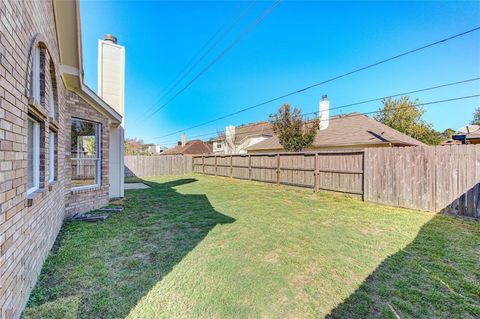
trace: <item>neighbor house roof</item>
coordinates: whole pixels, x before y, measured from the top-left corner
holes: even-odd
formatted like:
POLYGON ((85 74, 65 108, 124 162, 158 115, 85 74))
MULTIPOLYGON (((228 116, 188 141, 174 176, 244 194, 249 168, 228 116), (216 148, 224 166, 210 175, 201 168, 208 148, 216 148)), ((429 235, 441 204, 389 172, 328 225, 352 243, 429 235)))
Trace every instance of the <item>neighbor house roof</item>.
MULTIPOLYGON (((335 116, 331 118, 327 129, 318 131, 314 141, 311 147, 357 146, 389 144, 399 146, 418 146, 425 144, 396 130, 391 128, 360 113, 350 113, 350 114, 335 116)), ((247 148, 248 151, 274 150, 283 149, 276 135, 266 140, 253 145, 247 148)))
POLYGON ((183 146, 179 145, 175 147, 166 150, 161 154, 166 155, 174 155, 183 154, 181 155, 190 154, 200 154, 211 153, 212 151, 212 147, 208 144, 200 140, 191 140, 193 141, 189 141, 183 146))
MULTIPOLYGON (((255 136, 273 136, 274 134, 272 125, 269 122, 263 121, 259 122, 253 123, 237 126, 235 128, 235 139, 234 141, 236 144, 242 142, 245 138, 255 136)), ((225 134, 223 133, 216 138, 212 141, 219 141, 225 139, 225 134)))

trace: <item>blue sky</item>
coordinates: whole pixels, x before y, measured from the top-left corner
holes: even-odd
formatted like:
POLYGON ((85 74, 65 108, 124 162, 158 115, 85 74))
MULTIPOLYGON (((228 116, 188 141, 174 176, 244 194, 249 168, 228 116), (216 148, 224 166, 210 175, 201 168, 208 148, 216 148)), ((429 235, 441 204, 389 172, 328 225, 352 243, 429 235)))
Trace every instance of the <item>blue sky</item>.
MULTIPOLYGON (((231 2, 93 1, 81 0, 81 11, 85 82, 96 91, 97 85, 97 40, 109 33, 114 34, 126 48, 126 135, 159 144, 173 145, 181 134, 163 138, 155 138, 238 110, 400 53, 475 27, 480 26, 480 2, 308 2, 284 1, 203 75, 166 107, 151 117, 147 111, 156 102, 164 103, 169 98, 163 96, 169 86, 191 59, 225 25, 231 22, 248 6, 250 2, 231 2)), ((359 101, 472 78, 480 77, 480 30, 445 43, 261 107, 187 132, 187 138, 223 130, 226 125, 236 125, 267 119, 284 101, 307 112, 316 111, 322 95, 327 93, 332 107, 359 101)), ((425 119, 440 131, 450 127, 457 129, 471 120, 474 108, 480 106, 480 98, 426 106, 425 119)), ((235 27, 186 79, 191 79, 232 41, 273 2, 256 2, 235 27)), ((422 102, 427 102, 480 93, 480 80, 469 83, 413 95, 422 102)), ((333 111, 333 113, 368 112, 379 108, 380 102, 367 104, 333 111)))

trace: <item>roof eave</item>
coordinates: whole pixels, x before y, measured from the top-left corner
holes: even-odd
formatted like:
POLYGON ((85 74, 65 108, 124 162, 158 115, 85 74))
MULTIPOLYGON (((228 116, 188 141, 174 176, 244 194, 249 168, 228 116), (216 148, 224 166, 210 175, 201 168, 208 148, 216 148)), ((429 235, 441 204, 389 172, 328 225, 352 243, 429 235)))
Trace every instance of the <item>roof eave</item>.
POLYGON ((82 48, 81 37, 80 14, 79 2, 76 0, 53 0, 54 16, 55 20, 60 59, 60 71, 62 79, 66 88, 78 94, 90 105, 95 109, 110 119, 111 123, 117 125, 122 122, 122 116, 111 107, 84 83, 83 74, 82 48))

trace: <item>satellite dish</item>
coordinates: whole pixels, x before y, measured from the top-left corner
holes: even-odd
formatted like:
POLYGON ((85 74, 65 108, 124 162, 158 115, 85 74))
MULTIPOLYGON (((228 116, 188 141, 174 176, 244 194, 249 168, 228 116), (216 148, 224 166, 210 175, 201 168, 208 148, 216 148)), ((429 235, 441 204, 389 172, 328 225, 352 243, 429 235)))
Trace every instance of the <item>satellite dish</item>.
POLYGON ((459 129, 459 132, 466 134, 472 133, 478 131, 480 128, 480 126, 478 125, 465 125, 459 129))

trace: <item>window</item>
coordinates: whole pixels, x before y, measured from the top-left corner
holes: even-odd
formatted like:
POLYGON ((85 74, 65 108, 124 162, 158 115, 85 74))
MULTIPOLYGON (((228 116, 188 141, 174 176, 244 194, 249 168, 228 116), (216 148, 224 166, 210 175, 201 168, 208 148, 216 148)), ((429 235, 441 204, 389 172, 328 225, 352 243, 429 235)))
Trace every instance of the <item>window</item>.
POLYGON ((71 126, 71 139, 72 169, 72 188, 78 188, 96 186, 100 184, 100 163, 101 153, 100 144, 101 128, 100 124, 88 121, 77 119, 72 119, 71 126))
POLYGON ((55 73, 54 69, 53 62, 51 62, 50 69, 50 75, 49 79, 50 83, 50 92, 48 104, 49 110, 49 116, 52 120, 56 118, 56 84, 55 73))
POLYGON ((56 164, 57 160, 55 154, 57 139, 56 133, 50 130, 49 135, 49 181, 50 183, 56 180, 56 164))
POLYGON ((27 195, 39 189, 40 181, 40 125, 37 121, 30 117, 28 119, 28 130, 27 143, 28 147, 27 154, 28 157, 27 170, 28 179, 27 184, 27 195))
POLYGON ((41 56, 40 52, 40 48, 38 45, 33 52, 32 68, 31 91, 31 96, 36 103, 40 103, 40 56, 41 56))
POLYGON ((218 142, 216 144, 216 148, 219 149, 223 148, 222 147, 222 143, 218 142))

